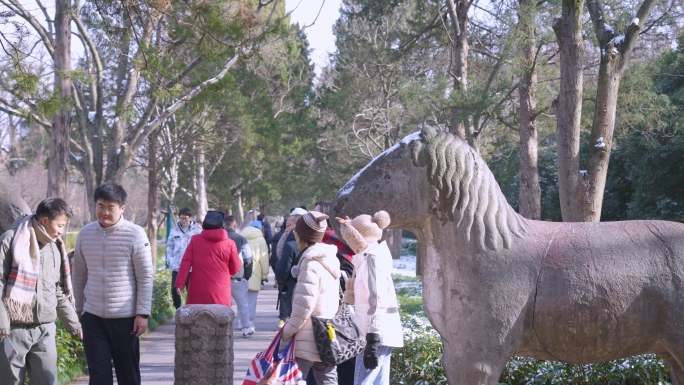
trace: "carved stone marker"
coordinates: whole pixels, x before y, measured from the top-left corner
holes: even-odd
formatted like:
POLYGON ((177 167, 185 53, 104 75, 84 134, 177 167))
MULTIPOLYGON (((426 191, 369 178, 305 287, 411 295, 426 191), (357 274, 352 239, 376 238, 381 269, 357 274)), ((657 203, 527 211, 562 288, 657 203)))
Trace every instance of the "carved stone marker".
POLYGON ((175 318, 175 367, 174 371, 175 385, 232 385, 234 368, 233 334, 232 327, 234 319, 234 313, 231 308, 221 305, 186 305, 177 310, 175 318))
POLYGON ((10 186, 0 183, 0 234, 3 233, 9 229, 17 217, 22 214, 30 214, 32 211, 22 197, 11 189, 10 186))

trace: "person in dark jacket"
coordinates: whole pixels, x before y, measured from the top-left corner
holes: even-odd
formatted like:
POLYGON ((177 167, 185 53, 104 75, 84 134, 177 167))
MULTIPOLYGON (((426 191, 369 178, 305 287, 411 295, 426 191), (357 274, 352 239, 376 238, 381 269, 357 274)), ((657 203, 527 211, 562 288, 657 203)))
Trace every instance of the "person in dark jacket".
POLYGON ((276 222, 276 227, 279 231, 273 235, 270 244, 270 251, 269 264, 274 272, 275 274, 276 265, 278 260, 277 251, 277 244, 285 232, 285 222, 283 221, 276 222))
POLYGON ((276 265, 275 274, 278 283, 280 310, 278 328, 282 328, 286 320, 290 317, 292 310, 292 295, 297 282, 296 278, 292 276, 291 270, 292 266, 298 265, 300 252, 295 238, 294 231, 290 231, 286 237, 285 243, 283 247, 281 256, 276 265))

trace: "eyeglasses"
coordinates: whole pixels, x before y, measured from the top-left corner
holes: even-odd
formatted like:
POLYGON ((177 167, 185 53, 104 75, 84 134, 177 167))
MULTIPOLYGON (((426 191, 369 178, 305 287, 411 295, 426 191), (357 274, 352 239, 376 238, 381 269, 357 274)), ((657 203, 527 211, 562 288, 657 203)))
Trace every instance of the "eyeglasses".
POLYGON ((98 212, 107 213, 112 213, 116 212, 120 210, 120 207, 118 206, 111 206, 107 207, 103 206, 97 206, 96 209, 98 212))

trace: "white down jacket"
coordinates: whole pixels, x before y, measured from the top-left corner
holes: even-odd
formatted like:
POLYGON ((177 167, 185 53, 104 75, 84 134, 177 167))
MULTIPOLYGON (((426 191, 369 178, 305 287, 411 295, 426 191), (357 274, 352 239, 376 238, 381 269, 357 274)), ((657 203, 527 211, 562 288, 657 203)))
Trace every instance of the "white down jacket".
POLYGON ((241 235, 247 240, 252 253, 252 259, 253 263, 252 270, 252 274, 249 280, 249 291, 261 291, 261 280, 267 278, 269 270, 269 257, 267 244, 261 230, 255 227, 249 226, 241 231, 240 235, 241 235))
POLYGON ((192 237, 193 236, 201 233, 202 229, 194 220, 191 220, 189 227, 185 230, 181 228, 180 222, 178 222, 176 226, 171 229, 169 236, 166 242, 166 256, 170 269, 177 272, 179 270, 182 258, 192 237))
POLYGON ((393 266, 391 253, 385 241, 379 244, 375 242, 353 257, 353 263, 356 276, 354 282, 354 298, 355 320, 362 333, 378 333, 381 339, 380 345, 390 347, 403 347, 403 334, 400 317, 398 311, 399 307, 391 274, 393 266))
POLYGON ((122 218, 115 225, 104 228, 96 221, 84 226, 79 233, 75 246, 72 278, 75 302, 77 312, 86 312, 104 318, 125 318, 137 315, 150 315, 152 301, 153 271, 149 239, 142 228, 122 218))
POLYGON ((292 313, 290 318, 284 327, 281 348, 284 348, 294 334, 296 334, 296 341, 295 356, 314 362, 321 361, 315 341, 311 319, 311 315, 326 318, 333 318, 337 313, 339 306, 339 287, 340 265, 336 255, 337 250, 336 246, 320 243, 316 243, 308 248, 303 252, 298 265, 298 272, 297 283, 294 291, 292 313))

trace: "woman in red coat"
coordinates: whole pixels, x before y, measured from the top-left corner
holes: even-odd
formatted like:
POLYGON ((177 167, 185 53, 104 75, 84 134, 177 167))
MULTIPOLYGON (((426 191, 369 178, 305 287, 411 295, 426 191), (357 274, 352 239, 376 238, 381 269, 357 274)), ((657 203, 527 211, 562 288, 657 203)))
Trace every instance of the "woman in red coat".
POLYGON ((216 211, 208 211, 203 222, 203 230, 200 234, 193 236, 183 256, 175 284, 176 291, 180 294, 185 286, 191 267, 192 269, 192 279, 189 285, 186 304, 219 304, 231 307, 231 284, 230 277, 240 269, 242 263, 239 257, 235 243, 227 237, 227 233, 223 228, 223 213, 216 211))

